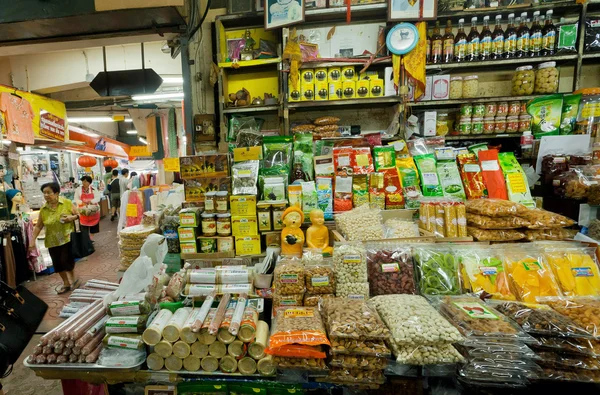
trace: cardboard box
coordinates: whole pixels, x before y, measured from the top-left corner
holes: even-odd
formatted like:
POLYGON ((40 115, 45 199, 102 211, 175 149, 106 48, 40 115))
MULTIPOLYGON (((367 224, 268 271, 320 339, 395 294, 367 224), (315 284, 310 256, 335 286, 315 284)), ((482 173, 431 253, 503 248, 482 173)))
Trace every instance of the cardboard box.
POLYGON ((314 93, 315 85, 313 84, 301 83, 301 101, 313 101, 315 97, 315 91, 314 93))
POLYGON ((231 216, 256 216, 256 195, 238 195, 236 196, 231 196, 230 200, 231 216))
POLYGON ((271 232, 265 233, 265 238, 267 248, 268 247, 281 247, 281 232, 277 231, 278 232, 271 232))
POLYGON ((300 78, 301 84, 313 84, 316 82, 315 79, 315 70, 313 69, 303 69, 301 70, 300 71, 300 78))
POLYGON ((223 177, 228 176, 229 172, 228 158, 228 154, 211 154, 207 155, 202 155, 187 157, 180 157, 180 171, 183 179, 187 179, 199 177, 223 177))
POLYGON ((397 94, 394 84, 393 77, 393 68, 391 67, 386 67, 384 71, 384 96, 396 96, 397 94))
POLYGON ((426 111, 425 113, 424 111, 423 122, 423 135, 427 137, 434 136, 436 135, 437 111, 426 111))
POLYGON ((189 227, 190 228, 183 227, 179 227, 178 230, 179 238, 180 242, 195 242, 197 237, 197 229, 199 228, 189 227))
POLYGON ((95 11, 106 11, 126 9, 145 8, 165 7, 170 6, 182 7, 186 4, 184 0, 129 0, 125 1, 121 0, 95 0, 95 11))
POLYGON ((232 216, 232 235, 235 237, 240 237, 253 236, 258 235, 258 224, 256 216, 232 216))
POLYGON ((235 242, 233 237, 221 237, 217 238, 217 249, 219 253, 221 253, 234 252, 235 242))
POLYGON ((236 255, 242 256, 245 255, 257 255, 261 254, 261 247, 260 236, 249 236, 245 237, 235 237, 236 251, 236 255))
POLYGON ((194 228, 199 227, 201 223, 200 216, 202 209, 198 208, 187 208, 180 211, 179 216, 180 223, 180 227, 187 227, 194 228))
POLYGON ((356 71, 354 66, 344 66, 346 67, 342 67, 341 74, 342 72, 342 81, 357 81, 358 79, 358 75, 356 71))
POLYGON ((317 82, 315 85, 315 100, 318 101, 325 101, 329 99, 329 91, 328 82, 317 82))
POLYGON ((433 77, 431 76, 426 76, 426 82, 425 91, 424 95, 422 99, 424 101, 431 101, 432 99, 432 85, 433 77))
POLYGON ((384 94, 384 84, 383 80, 379 79, 371 79, 369 88, 370 96, 371 98, 382 97, 384 94))
POLYGON ((370 81, 365 79, 366 80, 360 80, 356 82, 356 97, 359 98, 369 98, 370 96, 370 81))
POLYGON ((328 69, 328 81, 329 83, 334 82, 341 81, 342 77, 341 71, 341 67, 331 67, 329 68, 328 69))
POLYGON ((294 89, 292 83, 291 78, 292 77, 288 78, 288 98, 290 102, 297 102, 301 101, 301 87, 300 80, 298 77, 297 85, 297 89, 294 89))
POLYGON ((359 80, 368 80, 380 78, 378 76, 378 72, 376 71, 366 71, 359 74, 359 80))
POLYGON ((432 89, 431 93, 432 97, 432 100, 448 100, 449 98, 450 77, 449 73, 444 75, 437 75, 433 76, 432 83, 432 89))
POLYGON ((183 254, 194 253, 198 253, 196 241, 193 242, 182 242, 180 243, 181 253, 183 254))
POLYGON ((343 95, 343 99, 352 99, 356 98, 356 82, 354 81, 345 81, 342 83, 343 95))
POLYGON ((186 202, 204 202, 206 192, 215 191, 226 191, 231 192, 231 179, 228 177, 221 177, 219 178, 213 177, 211 178, 199 178, 183 180, 184 182, 184 189, 186 202))
POLYGON ((335 82, 329 82, 329 100, 339 100, 343 99, 343 84, 340 80, 335 82))
POLYGON ((315 83, 323 82, 327 83, 328 81, 328 72, 327 68, 316 68, 315 71, 315 83))

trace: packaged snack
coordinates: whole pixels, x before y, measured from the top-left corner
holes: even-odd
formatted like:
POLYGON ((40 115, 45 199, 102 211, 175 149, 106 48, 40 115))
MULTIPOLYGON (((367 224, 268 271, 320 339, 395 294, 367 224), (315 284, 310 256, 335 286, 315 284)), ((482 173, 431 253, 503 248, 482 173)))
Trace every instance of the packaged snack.
POLYGON ((263 139, 263 165, 265 168, 269 168, 285 166, 290 170, 293 158, 293 136, 265 136, 263 139))
POLYGON ((336 176, 335 179, 335 188, 333 204, 333 208, 336 213, 341 212, 352 210, 352 177, 336 176))
POLYGON ((390 357, 391 355, 390 351, 383 340, 361 340, 340 338, 340 339, 331 339, 331 353, 334 355, 357 355, 381 357, 390 357))
POLYGON ((315 119, 313 123, 318 126, 335 125, 340 121, 340 118, 333 116, 326 116, 315 119))
POLYGON ((598 371, 581 369, 580 370, 558 369, 551 367, 544 366, 541 373, 538 374, 539 379, 544 380, 548 380, 564 382, 592 383, 596 383, 600 382, 600 375, 598 371))
POLYGON ((426 295, 457 295, 461 293, 461 287, 459 277, 458 262, 453 255, 450 248, 442 248, 438 245, 430 245, 425 244, 413 247, 413 253, 417 269, 419 286, 421 294, 426 295))
POLYGON ((347 299, 343 298, 336 298, 332 299, 323 300, 321 305, 326 322, 327 331, 330 338, 340 338, 370 340, 383 340, 389 338, 389 332, 379 317, 379 314, 373 309, 367 305, 365 301, 347 299))
POLYGON ((523 205, 505 200, 491 199, 484 200, 478 199, 474 200, 469 200, 465 203, 466 207, 467 213, 472 214, 486 215, 492 217, 500 217, 520 215, 528 212, 528 208, 523 205))
POLYGON ((557 249, 548 248, 544 250, 544 255, 553 271, 561 289, 562 293, 566 296, 600 296, 600 274, 594 248, 579 248, 557 249))
POLYGON ((410 247, 383 247, 367 244, 367 263, 369 276, 369 287, 371 296, 391 294, 416 294, 416 290, 412 260, 412 256, 410 247))
POLYGON ((484 182, 490 199, 498 199, 507 200, 508 198, 504 176, 498 161, 498 150, 491 149, 489 150, 479 151, 478 156, 479 163, 481 168, 484 182))
POLYGON ((384 184, 385 204, 385 208, 389 210, 392 209, 400 209, 404 208, 404 197, 402 193, 402 188, 400 183, 400 179, 397 172, 396 168, 392 168, 388 169, 382 169, 381 172, 384 176, 384 184))
POLYGON ((521 217, 516 216, 494 217, 484 215, 474 214, 472 213, 467 215, 467 225, 475 227, 482 229, 516 229, 526 227, 531 223, 525 219, 521 217))
POLYGON ((494 359, 508 356, 512 359, 520 359, 525 358, 534 359, 536 356, 535 352, 526 345, 522 343, 516 342, 496 341, 492 340, 488 341, 483 341, 477 338, 472 339, 467 339, 461 343, 459 350, 463 351, 466 355, 476 357, 489 357, 494 359))
POLYGON ((424 196, 443 196, 443 191, 439 179, 436 167, 438 166, 434 154, 426 154, 424 155, 419 155, 414 157, 415 162, 419 170, 419 174, 422 188, 422 192, 424 196))
POLYGON ((348 241, 354 241, 377 240, 383 238, 383 228, 380 209, 371 209, 367 204, 349 211, 339 214, 335 216, 335 221, 337 229, 341 232, 348 241))
POLYGON ((569 318, 589 333, 596 338, 600 338, 600 300, 593 297, 547 297, 545 298, 539 298, 537 302, 545 303, 561 314, 569 318))
POLYGON ((352 162, 353 174, 368 174, 374 172, 373 160, 371 155, 371 151, 370 147, 355 147, 354 150, 354 154, 352 158, 352 162))
POLYGON ((551 270, 540 251, 534 248, 525 248, 515 245, 509 245, 504 250, 504 256, 505 268, 508 273, 512 286, 515 291, 517 298, 521 301, 531 303, 535 303, 537 297, 550 296, 557 296, 561 295, 559 287, 551 270))
POLYGON ((367 283, 367 277, 366 251, 362 244, 350 244, 335 245, 333 256, 333 262, 338 288, 340 283, 367 283))
POLYGON ((555 228, 550 229, 543 229, 535 230, 529 229, 524 231, 527 240, 531 241, 542 240, 561 240, 572 239, 578 232, 577 230, 571 229, 555 228))
POLYGON ((293 357, 289 358, 283 357, 273 357, 273 362, 280 368, 289 369, 312 370, 323 370, 327 369, 324 359, 308 358, 301 358, 293 357))
POLYGON ((385 188, 384 181, 385 181, 383 173, 373 173, 369 175, 369 199, 370 207, 375 209, 385 210, 385 188))
POLYGON ((361 282, 351 283, 346 282, 337 284, 336 289, 336 296, 341 298, 345 298, 359 300, 367 300, 369 297, 369 282, 361 282))
POLYGON ((331 177, 316 177, 316 181, 317 199, 318 207, 324 212, 324 216, 325 220, 333 220, 333 194, 332 181, 333 181, 331 177))
POLYGON ((304 293, 292 294, 288 294, 284 295, 279 293, 276 290, 273 294, 273 308, 293 306, 303 306, 304 293))
POLYGON ((375 171, 379 171, 385 169, 394 168, 396 159, 395 154, 395 150, 393 146, 375 146, 373 149, 373 155, 375 171))
POLYGON ((366 173, 365 175, 353 175, 352 193, 353 207, 359 207, 366 204, 367 206, 369 203, 369 198, 367 182, 367 177, 366 173))
POLYGON ((273 285, 277 293, 283 295, 300 294, 304 293, 305 288, 304 273, 304 267, 299 259, 295 258, 285 258, 280 261, 277 264, 274 271, 274 276, 273 285))
POLYGON ((464 357, 450 344, 438 346, 428 346, 424 345, 418 346, 405 345, 401 346, 397 346, 392 343, 392 349, 398 363, 409 365, 417 365, 421 366, 425 365, 448 364, 455 364, 460 362, 464 362, 464 357))
POLYGON ((441 160, 437 162, 437 170, 442 188, 443 194, 446 197, 451 197, 465 200, 466 197, 459 171, 455 160, 441 160))
POLYGON ((597 344, 597 340, 570 338, 543 336, 536 335, 535 337, 538 343, 532 345, 532 348, 539 350, 550 350, 565 353, 598 357, 600 349, 594 348, 594 343, 597 344))
POLYGON ((558 135, 561 122, 563 99, 561 94, 556 94, 554 95, 548 95, 531 100, 527 105, 527 113, 532 116, 532 130, 536 139, 543 136, 558 135))
POLYGON ((351 369, 334 367, 329 370, 329 376, 319 379, 321 381, 344 384, 382 384, 386 381, 382 371, 380 370, 367 371, 359 369, 351 369))
POLYGON ((525 238, 525 233, 515 230, 491 230, 481 229, 469 226, 467 230, 468 235, 473 237, 476 241, 513 241, 520 240, 525 238))
POLYGON ((351 147, 335 147, 333 150, 333 154, 335 174, 339 176, 349 176, 353 175, 353 171, 352 164, 354 153, 354 149, 351 147))
POLYGON ((388 363, 388 359, 386 358, 374 356, 354 355, 335 355, 329 362, 330 366, 346 368, 355 368, 367 370, 380 370, 385 369, 388 363))
POLYGON ((269 342, 269 348, 274 349, 291 344, 296 344, 313 346, 318 345, 325 345, 330 346, 322 321, 321 315, 316 308, 308 307, 293 307, 295 308, 279 309, 276 314, 276 319, 269 342))
MULTIPOLYGON (((416 166, 412 157, 408 157, 404 158, 396 158, 396 168, 399 175, 406 206, 408 208, 419 208, 419 198, 422 196, 419 184, 419 175, 416 166)), ((461 186, 462 188, 462 181, 461 186)))
POLYGON ((314 295, 319 294, 331 294, 335 293, 336 286, 334 270, 332 263, 329 259, 327 262, 315 263, 316 264, 305 265, 304 269, 305 283, 307 293, 314 295))
POLYGON ((400 238, 406 238, 419 237, 420 234, 418 224, 399 218, 390 218, 384 222, 385 233, 384 237, 387 239, 400 238))
POLYGON ((478 163, 477 158, 474 154, 459 154, 457 158, 460 173, 464 187, 467 199, 479 199, 487 196, 487 193, 481 172, 481 168, 478 163))
POLYGON ((576 222, 569 218, 552 212, 541 209, 529 209, 523 212, 517 214, 532 223, 527 227, 530 229, 541 229, 556 228, 572 226, 576 222))
POLYGON ((280 357, 299 358, 309 358, 324 359, 326 358, 326 354, 323 350, 322 346, 318 345, 316 346, 312 346, 293 344, 288 344, 274 349, 270 348, 264 351, 265 353, 271 355, 280 357))
POLYGON ((561 113, 560 135, 568 135, 572 134, 575 130, 575 126, 580 103, 582 95, 580 94, 566 94, 563 96, 562 115, 561 113))
POLYGON ((304 295, 304 300, 303 305, 309 307, 313 307, 318 306, 320 301, 323 299, 329 298, 333 298, 336 296, 333 294, 319 294, 313 295, 308 293, 304 295))
POLYGON ((302 209, 304 213, 305 217, 309 217, 312 210, 318 208, 318 197, 314 180, 309 182, 301 182, 302 194, 302 209))
POLYGON ((492 248, 475 248, 471 246, 456 246, 451 249, 459 263, 462 280, 463 288, 480 296, 483 292, 486 297, 489 294, 493 298, 508 300, 514 300, 516 299, 510 289, 508 276, 503 266, 503 262, 500 255, 500 251, 492 248))
POLYGON ((258 191, 257 186, 257 182, 260 163, 261 162, 252 160, 252 161, 239 162, 232 165, 232 194, 237 195, 257 195, 258 191))

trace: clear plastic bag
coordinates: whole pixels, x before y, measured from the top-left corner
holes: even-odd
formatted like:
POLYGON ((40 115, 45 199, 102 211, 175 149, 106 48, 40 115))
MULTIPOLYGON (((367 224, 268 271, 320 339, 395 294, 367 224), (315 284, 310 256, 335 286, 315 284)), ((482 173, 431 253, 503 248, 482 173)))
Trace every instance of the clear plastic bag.
POLYGON ((329 376, 323 380, 325 381, 335 383, 356 384, 360 384, 364 383, 369 384, 382 384, 386 381, 382 371, 374 370, 365 371, 360 369, 352 369, 335 367, 330 369, 329 376))
POLYGON ((523 218, 517 216, 497 217, 493 217, 489 216, 470 213, 467 217, 467 225, 475 227, 482 229, 516 229, 528 226, 530 222, 523 218))
POLYGON ((538 302, 547 304, 561 314, 569 318, 596 338, 600 338, 600 299, 592 297, 543 297, 538 299, 538 302))
POLYGON ((369 297, 369 283, 365 282, 363 283, 343 283, 337 284, 336 291, 336 295, 337 297, 353 299, 354 300, 367 300, 369 297))
POLYGON ((535 343, 535 339, 521 330, 519 326, 496 310, 479 299, 471 296, 448 296, 435 299, 433 302, 442 314, 445 317, 458 328, 463 335, 469 338, 521 341, 527 343, 535 343))
POLYGON ((366 244, 367 252, 367 260, 370 295, 374 296, 390 294, 416 294, 416 286, 414 276, 414 269, 412 261, 412 256, 410 247, 379 246, 374 244, 366 244))
POLYGON ((395 218, 392 218, 387 220, 384 224, 385 232, 384 236, 386 239, 397 238, 407 238, 418 237, 420 236, 419 229, 417 224, 413 222, 395 218))
POLYGON ((532 223, 527 227, 530 229, 543 229, 567 227, 575 224, 575 222, 569 218, 546 210, 535 208, 537 209, 529 209, 525 212, 517 214, 532 223))
POLYGON ((600 370, 600 362, 598 359, 587 356, 576 356, 556 353, 549 351, 538 351, 537 354, 539 358, 538 364, 542 367, 547 367, 557 369, 575 369, 596 370, 600 370))
POLYGON ((348 241, 355 241, 378 240, 384 238, 384 229, 382 224, 381 213, 380 209, 371 209, 368 204, 334 216, 337 229, 341 232, 348 241))
POLYGON ((335 246, 333 254, 333 261, 336 278, 337 287, 343 283, 367 283, 367 277, 366 251, 362 244, 358 243, 344 243, 335 246))
MULTIPOLYGON (((314 294, 334 294, 336 289, 336 284, 334 270, 331 260, 327 260, 317 264, 309 264, 304 266, 305 285, 307 293, 314 294)), ((303 256, 303 262, 304 260, 304 254, 303 256)))
POLYGON ((308 358, 295 358, 281 357, 275 356, 272 361, 280 368, 289 369, 312 370, 326 370, 327 368, 326 364, 324 359, 308 358))
POLYGON ((479 339, 475 339, 475 341, 469 345, 459 345, 458 348, 465 356, 496 359, 521 359, 526 358, 533 359, 537 358, 536 353, 524 344, 503 342, 490 343, 484 342, 480 342, 479 339))
POLYGON ((461 293, 461 289, 458 266, 458 262, 451 252, 450 248, 445 248, 438 245, 430 244, 425 244, 413 247, 413 253, 417 268, 419 287, 421 294, 426 295, 457 295, 461 293))
POLYGON ((556 351, 564 353, 575 354, 589 356, 600 356, 600 348, 597 340, 583 339, 540 336, 535 336, 535 337, 539 344, 532 345, 532 348, 539 350, 547 350, 556 351))
POLYGON ((305 290, 305 286, 304 267, 300 259, 292 257, 285 257, 278 262, 277 263, 274 272, 273 286, 278 294, 283 295, 303 294, 305 290))
POLYGON ((276 292, 273 295, 273 308, 283 307, 298 306, 303 306, 304 293, 292 294, 282 295, 276 292))
POLYGON ((344 338, 370 340, 381 340, 388 339, 390 335, 388 330, 381 320, 378 313, 363 301, 341 298, 324 300, 321 305, 326 321, 329 338, 344 338))
POLYGON ((505 200, 493 199, 476 199, 472 200, 468 200, 465 202, 467 213, 474 214, 484 215, 492 217, 501 217, 519 215, 528 211, 527 207, 518 203, 505 200))
POLYGON ((464 361, 464 357, 450 344, 438 346, 413 346, 409 345, 401 346, 397 346, 392 342, 392 349, 398 363, 410 365, 423 365, 446 364, 452 364, 462 362, 464 361))
POLYGON ((323 299, 331 298, 335 298, 335 294, 319 294, 315 295, 306 293, 304 296, 303 306, 312 307, 318 306, 320 301, 323 299))
POLYGON ((353 368, 369 370, 380 370, 385 369, 388 363, 388 358, 372 356, 357 355, 359 356, 351 355, 335 355, 329 360, 329 365, 335 367, 349 368, 353 368))
POLYGON ((524 231, 526 239, 530 241, 545 240, 565 240, 574 238, 578 231, 573 229, 554 228, 550 229, 528 229, 524 231))
POLYGON ((555 249, 551 247, 544 250, 544 255, 553 271, 561 289, 562 293, 566 296, 600 296, 600 272, 595 252, 595 248, 559 248, 555 249))
POLYGON ((256 160, 241 162, 232 165, 232 195, 258 195, 257 183, 260 163, 260 161, 256 160))
POLYGON ((567 337, 588 337, 589 333, 569 319, 558 313, 546 305, 538 304, 503 301, 490 301, 487 303, 506 316, 512 319, 520 325, 525 332, 543 335, 567 337))
POLYGON ((481 229, 470 226, 467 229, 468 235, 479 241, 515 241, 523 239, 526 237, 525 233, 515 230, 508 229, 502 230, 491 230, 481 229))
POLYGON ((98 365, 114 367, 126 367, 139 365, 145 361, 146 357, 146 350, 138 350, 114 348, 104 348, 101 352, 97 363, 98 365))
POLYGON ((312 346, 319 345, 330 345, 322 320, 321 315, 317 308, 307 307, 293 307, 295 308, 281 309, 277 310, 276 315, 276 319, 269 342, 269 348, 276 348, 287 345, 292 344, 308 345, 312 346))
POLYGON ((332 355, 357 355, 381 357, 391 357, 391 353, 383 340, 368 340, 346 339, 340 338, 340 339, 331 339, 331 351, 332 355))
POLYGON ((559 369, 551 367, 543 367, 541 373, 537 376, 541 380, 548 380, 566 382, 597 383, 600 383, 600 372, 593 370, 581 370, 559 369))

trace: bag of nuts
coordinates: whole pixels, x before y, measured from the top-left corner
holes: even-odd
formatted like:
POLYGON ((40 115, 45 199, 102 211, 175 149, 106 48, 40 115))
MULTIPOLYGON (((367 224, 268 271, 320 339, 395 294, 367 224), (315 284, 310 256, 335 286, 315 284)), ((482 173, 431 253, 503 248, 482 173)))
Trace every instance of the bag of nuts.
POLYGON ((281 308, 276 311, 275 320, 269 342, 269 347, 274 349, 291 344, 310 345, 308 346, 325 345, 330 346, 323 323, 321 315, 317 308, 309 307, 295 307, 291 308, 281 308))
POLYGON ((337 286, 338 285, 344 283, 366 283, 368 278, 367 276, 366 251, 361 243, 345 243, 334 246, 333 261, 337 286))
POLYGON ((335 295, 331 294, 320 294, 314 295, 306 293, 304 297, 304 306, 314 307, 319 305, 319 302, 323 299, 331 298, 335 298, 335 295))
POLYGON ((383 340, 389 338, 389 331, 381 320, 377 312, 371 308, 363 301, 341 298, 323 300, 321 305, 326 318, 328 333, 331 338, 343 338, 373 340, 383 340))
POLYGON ((367 260, 370 294, 372 296, 391 294, 416 294, 416 286, 414 278, 414 269, 412 260, 411 247, 406 247, 382 246, 374 243, 372 244, 366 243, 367 255, 367 260))
POLYGON ((336 296, 342 298, 346 298, 354 300, 369 300, 369 283, 365 282, 363 283, 341 283, 337 285, 336 296))
POLYGON ((388 359, 383 357, 371 356, 357 355, 359 356, 351 355, 336 355, 329 361, 329 365, 335 367, 351 368, 355 368, 369 370, 380 370, 385 369, 388 363, 388 359))
POLYGON ((304 293, 295 294, 281 295, 276 291, 273 295, 273 308, 295 306, 302 306, 303 304, 304 293))
POLYGON ((358 355, 382 357, 388 358, 391 357, 391 353, 384 341, 380 340, 370 341, 372 340, 362 340, 338 338, 338 339, 331 339, 331 353, 334 355, 358 355))
POLYGON ((395 360, 399 363, 410 365, 418 365, 451 364, 462 362, 464 362, 464 357, 450 344, 439 346, 412 346, 408 345, 402 346, 397 346, 392 342, 392 349, 397 358, 395 360))
POLYGON ((539 297, 538 302, 546 304, 564 316, 569 318, 589 333, 596 338, 600 338, 600 298, 594 297, 539 297))
POLYGON ((285 257, 277 263, 274 272, 274 279, 273 283, 277 294, 284 295, 303 294, 305 290, 304 271, 304 267, 300 259, 293 257, 285 257))
POLYGON ((384 229, 381 216, 381 210, 377 209, 372 209, 366 204, 359 207, 335 216, 335 221, 337 229, 341 232, 348 241, 355 241, 378 240, 384 238, 384 229))
POLYGON ((334 294, 336 289, 335 278, 333 267, 331 260, 328 260, 327 263, 305 265, 304 271, 305 279, 305 284, 307 292, 311 294, 334 294))

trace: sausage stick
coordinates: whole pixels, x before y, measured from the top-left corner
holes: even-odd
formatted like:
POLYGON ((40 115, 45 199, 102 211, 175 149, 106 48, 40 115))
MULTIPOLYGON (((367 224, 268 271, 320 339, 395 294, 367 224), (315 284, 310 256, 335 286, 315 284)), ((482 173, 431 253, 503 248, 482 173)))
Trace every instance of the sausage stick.
POLYGON ((96 362, 103 347, 103 344, 101 343, 96 346, 96 347, 90 354, 86 356, 85 362, 88 363, 94 363, 96 362))
POLYGON ((88 343, 99 330, 103 329, 106 322, 109 318, 109 316, 105 316, 97 322, 90 328, 86 331, 84 335, 75 342, 75 347, 82 348, 88 343))
MULTIPOLYGON (((58 336, 59 340, 68 340, 68 334, 71 329, 76 326, 84 319, 90 314, 99 306, 101 306, 102 301, 98 301, 93 303, 86 308, 82 314, 78 315, 75 319, 72 318, 68 321, 71 321, 70 324, 64 327, 59 331, 58 336)), ((55 337, 56 339, 56 334, 55 337)))
POLYGON ((94 314, 89 316, 79 324, 77 328, 73 328, 70 334, 70 340, 76 340, 83 336, 87 330, 88 330, 95 324, 103 318, 106 314, 104 308, 97 310, 94 314))
MULTIPOLYGON (((40 339, 40 345, 44 346, 47 345, 50 340, 53 339, 55 334, 65 326, 69 324, 70 324, 70 319, 77 319, 75 318, 84 312, 80 310, 76 313, 68 320, 63 321, 63 322, 53 329, 47 333, 43 335, 40 339)), ((58 340, 60 336, 57 336, 59 337, 55 340, 58 340)))
POLYGON ((202 327, 202 325, 212 306, 212 304, 216 295, 216 291, 212 291, 206 298, 201 307, 195 321, 191 324, 191 329, 193 333, 198 333, 202 327))
POLYGON ((228 294, 224 294, 217 308, 215 316, 210 323, 208 329, 208 333, 211 335, 216 335, 219 329, 221 323, 225 315, 226 310, 232 295, 228 294))
POLYGON ((86 346, 82 348, 81 353, 84 357, 92 353, 97 345, 102 342, 102 340, 105 334, 105 330, 100 330, 86 345, 86 346))

